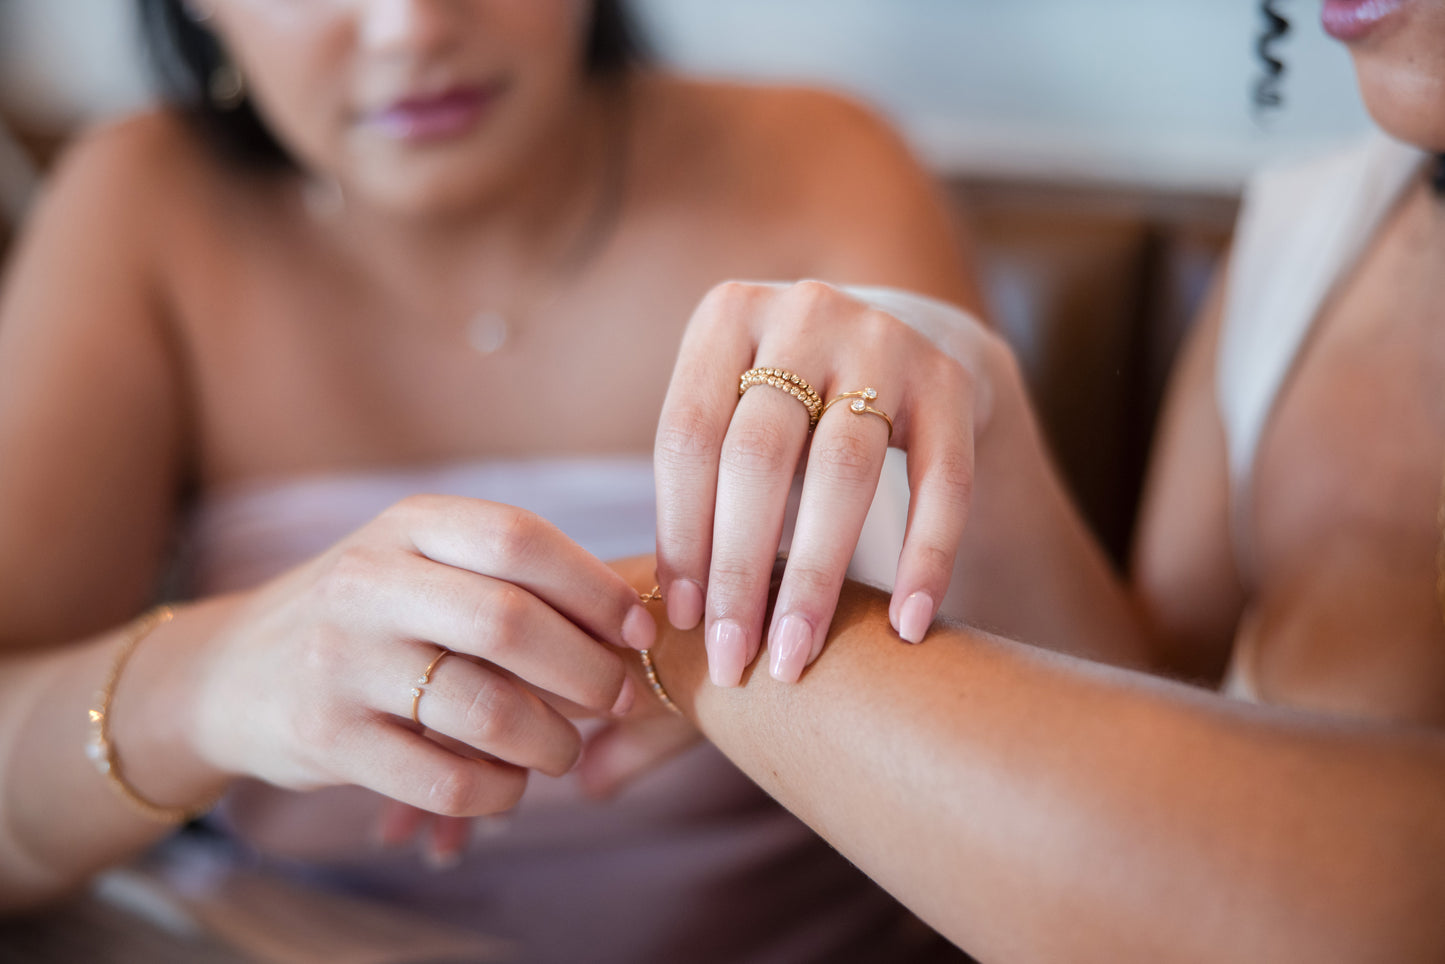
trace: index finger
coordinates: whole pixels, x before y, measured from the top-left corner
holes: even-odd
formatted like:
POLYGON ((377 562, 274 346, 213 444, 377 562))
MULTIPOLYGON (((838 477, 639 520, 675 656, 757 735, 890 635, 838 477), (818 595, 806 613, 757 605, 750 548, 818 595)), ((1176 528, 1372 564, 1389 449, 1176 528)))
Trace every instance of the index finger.
POLYGON ((633 587, 616 572, 547 521, 525 510, 475 499, 423 495, 408 500, 399 507, 402 536, 416 552, 436 562, 515 584, 538 598, 593 637, 617 645, 640 649, 650 647, 655 638, 656 626, 633 587))

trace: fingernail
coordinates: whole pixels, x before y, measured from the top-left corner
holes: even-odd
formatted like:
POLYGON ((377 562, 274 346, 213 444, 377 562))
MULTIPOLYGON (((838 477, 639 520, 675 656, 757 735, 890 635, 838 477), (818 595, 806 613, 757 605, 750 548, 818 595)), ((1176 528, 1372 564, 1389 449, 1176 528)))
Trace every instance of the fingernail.
POLYGON ((666 593, 666 605, 669 622, 678 630, 689 630, 695 627, 702 618, 704 607, 704 595, 700 584, 695 581, 686 579, 678 579, 671 584, 666 593))
POLYGON ((626 676, 618 696, 611 710, 612 716, 622 716, 630 710, 635 701, 635 687, 631 676, 626 676))
POLYGON ((922 641, 932 621, 934 612, 934 604, 930 595, 922 591, 916 591, 906 598, 900 610, 898 631, 901 638, 910 643, 918 643, 922 641))
POLYGON ((779 621, 770 641, 771 658, 770 670, 772 677, 782 682, 793 683, 799 679, 812 649, 813 629, 805 618, 797 614, 788 614, 779 621))
POLYGON ((656 638, 656 623, 644 606, 638 604, 631 607, 624 619, 621 630, 622 640, 633 648, 639 650, 651 648, 656 638))
POLYGON ((746 660, 746 640, 742 627, 735 620, 721 619, 714 623, 708 633, 707 646, 710 676, 714 685, 721 687, 733 687, 740 683, 746 660))

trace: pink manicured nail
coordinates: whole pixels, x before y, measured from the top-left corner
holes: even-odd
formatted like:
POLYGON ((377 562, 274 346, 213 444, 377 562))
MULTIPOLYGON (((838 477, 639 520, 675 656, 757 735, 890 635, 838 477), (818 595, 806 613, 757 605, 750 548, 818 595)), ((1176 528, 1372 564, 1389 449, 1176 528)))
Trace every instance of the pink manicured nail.
POLYGON ((622 625, 621 634, 623 641, 633 648, 640 650, 650 648, 656 640, 656 622, 641 604, 630 607, 622 625))
POLYGON ((707 646, 710 676, 714 685, 721 687, 731 687, 739 685, 746 662, 746 639, 742 627, 734 620, 720 619, 713 624, 708 633, 707 646))
POLYGON ((621 716, 627 713, 632 707, 635 701, 635 686, 631 677, 627 676, 624 680, 618 696, 611 710, 612 716, 621 716))
POLYGON ((901 638, 911 643, 918 643, 922 641, 932 621, 934 613, 934 604, 930 595, 922 591, 917 591, 907 597, 900 610, 898 631, 901 638))
POLYGON ((805 667, 812 648, 813 630, 808 621, 798 614, 788 614, 780 620, 770 642, 771 655, 770 670, 772 677, 782 682, 791 683, 798 681, 805 667))
POLYGON ((688 630, 696 626, 702 618, 704 609, 704 596, 701 586, 693 580, 677 579, 666 589, 666 605, 669 622, 677 629, 688 630))

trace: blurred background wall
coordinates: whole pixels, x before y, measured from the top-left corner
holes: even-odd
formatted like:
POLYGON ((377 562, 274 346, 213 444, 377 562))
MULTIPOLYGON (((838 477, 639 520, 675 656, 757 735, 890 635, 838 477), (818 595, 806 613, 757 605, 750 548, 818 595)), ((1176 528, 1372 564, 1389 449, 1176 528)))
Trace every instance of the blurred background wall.
MULTIPOLYGON (((991 317, 1018 350, 1059 460, 1097 530, 1120 557, 1127 542, 1147 442, 1165 373, 1225 246, 1240 188, 1250 169, 1268 160, 1317 151, 1357 136, 1367 127, 1345 50, 1323 37, 1314 0, 1282 4, 1295 26, 1276 50, 1286 62, 1283 109, 1258 114, 1250 93, 1261 72, 1253 48, 1262 23, 1254 0, 633 0, 663 60, 684 69, 727 78, 799 81, 839 87, 875 105, 902 128, 919 154, 937 174, 961 223, 975 235, 991 317)), ((144 104, 148 96, 128 0, 0 0, 0 116, 18 136, 21 152, 0 127, 0 236, 18 216, 31 175, 76 126, 144 104)))

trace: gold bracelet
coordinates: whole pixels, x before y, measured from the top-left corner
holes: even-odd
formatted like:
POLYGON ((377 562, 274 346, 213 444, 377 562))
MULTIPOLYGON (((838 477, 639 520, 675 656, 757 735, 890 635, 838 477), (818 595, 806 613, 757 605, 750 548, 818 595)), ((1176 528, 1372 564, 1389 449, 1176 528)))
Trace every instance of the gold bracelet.
POLYGON ((166 824, 181 824, 197 818, 211 809, 217 801, 218 797, 194 807, 167 807, 156 804, 139 793, 125 778, 110 732, 111 705, 120 675, 137 645, 154 630, 174 618, 172 607, 161 605, 142 615, 131 624, 113 662, 109 675, 97 696, 97 705, 88 711, 90 734, 86 744, 86 755, 124 801, 138 814, 166 824))
MULTIPOLYGON (((656 669, 650 649, 641 649, 639 653, 645 676, 653 692, 662 704, 671 711, 680 715, 682 711, 671 698, 662 683, 656 669)), ((655 585, 651 591, 640 595, 640 600, 644 603, 662 600, 660 586, 655 585)))

